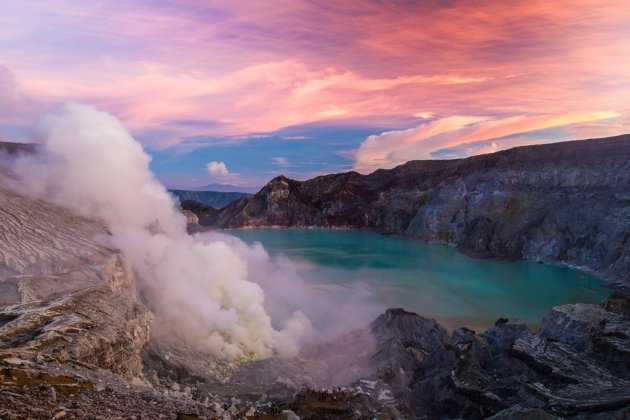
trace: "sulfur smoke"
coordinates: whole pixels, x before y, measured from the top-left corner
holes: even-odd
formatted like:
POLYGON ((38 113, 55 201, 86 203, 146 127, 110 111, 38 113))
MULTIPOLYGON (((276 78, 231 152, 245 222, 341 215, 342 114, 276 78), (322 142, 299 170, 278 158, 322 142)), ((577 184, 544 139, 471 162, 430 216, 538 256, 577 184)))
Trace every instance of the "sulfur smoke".
POLYGON ((83 214, 103 220, 111 231, 110 244, 123 252, 139 278, 141 289, 156 317, 155 329, 161 336, 227 359, 267 357, 275 353, 283 357, 297 355, 301 339, 310 328, 310 323, 300 310, 275 310, 274 325, 265 307, 265 295, 260 285, 250 280, 251 261, 269 260, 267 253, 217 235, 189 236, 186 231, 185 220, 168 192, 155 178, 149 168, 150 158, 114 116, 78 103, 68 103, 58 111, 43 118, 37 128, 43 149, 35 156, 23 157, 14 163, 13 170, 18 177, 21 190, 83 214))

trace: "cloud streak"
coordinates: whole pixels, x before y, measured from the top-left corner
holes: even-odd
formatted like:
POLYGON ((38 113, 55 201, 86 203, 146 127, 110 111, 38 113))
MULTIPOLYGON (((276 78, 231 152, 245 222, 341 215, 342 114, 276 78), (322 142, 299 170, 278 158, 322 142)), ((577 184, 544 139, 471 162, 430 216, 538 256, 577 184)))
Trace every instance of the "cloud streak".
POLYGON ((590 112, 535 116, 520 116, 501 118, 466 116, 457 116, 437 119, 407 130, 385 132, 381 134, 369 136, 359 147, 355 154, 354 170, 364 173, 368 173, 380 168, 391 168, 411 160, 466 157, 473 154, 488 153, 520 145, 541 142, 535 132, 543 130, 562 128, 586 123, 607 121, 619 118, 621 114, 615 111, 598 111, 590 112), (514 135, 521 138, 514 139, 514 135))

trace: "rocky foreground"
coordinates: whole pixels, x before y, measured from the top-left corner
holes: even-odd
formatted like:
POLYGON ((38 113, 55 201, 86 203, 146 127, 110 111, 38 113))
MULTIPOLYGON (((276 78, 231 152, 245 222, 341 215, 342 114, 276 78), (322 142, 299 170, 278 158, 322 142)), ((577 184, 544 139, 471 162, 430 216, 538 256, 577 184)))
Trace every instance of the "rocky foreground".
POLYGON ((586 140, 516 148, 491 154, 452 160, 412 161, 390 170, 379 170, 366 176, 353 172, 322 176, 302 182, 281 176, 272 180, 256 195, 243 198, 214 214, 200 212, 202 224, 219 227, 286 226, 308 226, 368 228, 384 234, 396 234, 451 245, 471 256, 505 259, 525 259, 581 267, 619 284, 630 286, 630 155, 630 134, 603 139, 586 140))
POLYGON ((618 419, 630 417, 630 293, 618 289, 602 304, 578 304, 556 307, 544 318, 536 335, 517 319, 499 319, 493 327, 480 334, 463 327, 450 333, 436 322, 399 309, 391 309, 361 329, 336 340, 305 348, 297 359, 285 360, 274 357, 264 360, 229 363, 184 347, 158 342, 150 337, 152 315, 136 292, 134 277, 123 256, 103 243, 108 230, 99 222, 72 214, 67 210, 16 193, 0 180, 0 418, 123 418, 302 419, 525 418, 585 418, 618 419))

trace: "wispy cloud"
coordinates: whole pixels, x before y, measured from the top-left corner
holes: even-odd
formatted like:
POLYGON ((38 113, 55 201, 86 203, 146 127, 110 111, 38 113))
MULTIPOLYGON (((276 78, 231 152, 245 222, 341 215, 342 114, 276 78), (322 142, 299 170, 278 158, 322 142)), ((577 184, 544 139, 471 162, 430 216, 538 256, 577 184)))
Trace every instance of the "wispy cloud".
POLYGON ((283 136, 282 139, 285 140, 307 140, 313 138, 310 136, 299 135, 297 136, 283 136))
POLYGON ((289 165, 289 160, 285 157, 275 157, 271 160, 273 160, 274 164, 281 166, 285 166, 289 165))
POLYGON ((163 148, 189 136, 243 136, 274 131, 284 127, 326 120, 441 115, 520 115, 535 109, 540 114, 584 111, 589 109, 627 109, 626 93, 630 87, 630 42, 626 36, 630 18, 627 7, 614 0, 534 1, 514 3, 487 1, 473 4, 465 1, 401 3, 363 2, 360 7, 350 2, 322 8, 317 2, 283 0, 273 9, 256 0, 244 4, 220 0, 209 4, 185 0, 170 3, 125 2, 113 8, 106 3, 62 1, 51 3, 27 1, 6 5, 0 20, 0 48, 19 81, 18 94, 47 104, 74 98, 94 103, 119 116, 137 132, 152 132, 146 139, 163 148), (172 125, 174 121, 214 121, 208 126, 190 124, 172 125))

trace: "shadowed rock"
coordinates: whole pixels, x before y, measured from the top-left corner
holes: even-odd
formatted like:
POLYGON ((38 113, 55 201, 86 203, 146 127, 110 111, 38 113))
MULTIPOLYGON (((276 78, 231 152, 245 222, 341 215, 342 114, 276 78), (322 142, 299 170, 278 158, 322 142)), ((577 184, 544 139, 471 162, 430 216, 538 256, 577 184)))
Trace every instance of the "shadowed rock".
POLYGON ((399 309, 389 310, 374 321, 370 327, 376 338, 376 350, 372 357, 379 367, 374 376, 376 383, 372 388, 379 392, 388 387, 397 400, 397 407, 409 416, 435 418, 483 418, 494 415, 500 418, 547 418, 558 416, 621 418, 630 414, 630 376, 627 359, 628 354, 630 319, 626 313, 619 314, 605 309, 612 306, 626 308, 627 294, 617 293, 600 305, 573 304, 554 308, 543 322, 540 334, 533 334, 519 320, 499 319, 495 326, 479 336, 467 328, 455 330, 449 338, 443 328, 433 321, 399 309))

